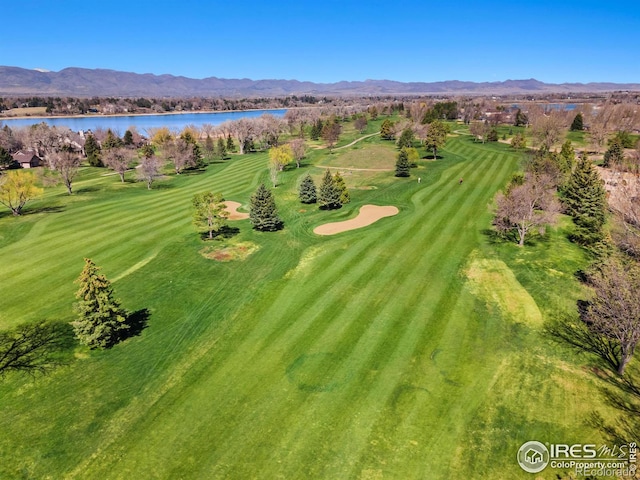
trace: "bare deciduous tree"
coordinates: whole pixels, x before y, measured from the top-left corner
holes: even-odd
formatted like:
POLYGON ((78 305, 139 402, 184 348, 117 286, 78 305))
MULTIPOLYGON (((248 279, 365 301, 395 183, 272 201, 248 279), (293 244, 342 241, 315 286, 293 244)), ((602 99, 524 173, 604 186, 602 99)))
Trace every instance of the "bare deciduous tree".
POLYGON ((279 145, 280 136, 286 131, 287 124, 285 120, 268 113, 260 116, 256 124, 260 131, 260 135, 262 138, 263 147, 270 147, 279 145))
POLYGON ((584 321, 592 332, 614 342, 614 351, 618 361, 617 370, 620 375, 624 374, 625 368, 634 353, 635 348, 640 338, 640 303, 637 298, 640 290, 640 272, 637 264, 614 258, 610 259, 602 264, 598 270, 588 276, 588 283, 593 287, 595 295, 583 308, 581 314, 584 321))
POLYGON ((306 144, 303 138, 293 139, 289 144, 293 153, 293 157, 296 162, 297 168, 300 168, 300 164, 301 160, 305 157, 306 153, 306 144))
POLYGON ((146 156, 142 156, 139 166, 137 168, 137 176, 141 181, 145 181, 147 183, 147 187, 150 191, 152 183, 155 179, 161 175, 162 162, 159 158, 154 155, 146 156))
POLYGON ((55 150, 55 147, 59 146, 59 135, 55 128, 49 127, 46 123, 42 122, 41 123, 33 125, 28 129, 27 138, 27 142, 36 152, 42 159, 55 150))
POLYGON ((324 126, 322 130, 322 139, 326 142, 327 146, 330 150, 334 147, 338 139, 341 132, 341 126, 330 118, 324 126))
POLYGON ((614 213, 615 227, 612 232, 613 239, 618 247, 625 252, 637 258, 640 258, 640 179, 638 176, 628 172, 614 172, 615 177, 607 182, 615 184, 609 193, 608 203, 610 208, 614 213))
POLYGON ((164 146, 164 155, 165 159, 170 161, 173 163, 176 174, 180 174, 185 168, 190 168, 196 166, 196 161, 193 149, 193 145, 181 138, 177 138, 164 146))
POLYGON ((500 192, 496 198, 497 209, 495 218, 493 223, 497 230, 502 233, 515 232, 517 236, 519 246, 523 246, 527 234, 536 229, 543 235, 546 226, 554 224, 561 207, 555 196, 555 190, 553 180, 547 175, 534 176, 528 173, 523 184, 514 186, 505 193, 500 192))
POLYGON ((563 124, 561 116, 559 112, 552 111, 546 114, 535 116, 531 123, 532 129, 532 134, 538 145, 544 145, 549 151, 560 140, 563 129, 563 124))
POLYGON ((54 152, 48 156, 51 169, 59 173, 63 182, 67 189, 69 195, 72 195, 72 183, 79 170, 82 159, 78 153, 69 149, 66 149, 54 152))
POLYGON ((113 148, 104 152, 102 160, 105 165, 119 174, 122 183, 124 181, 124 176, 130 165, 133 157, 132 151, 129 149, 121 147, 113 148))
POLYGON ((367 115, 359 115, 355 120, 354 122, 354 126, 360 133, 364 133, 366 129, 368 122, 366 116, 367 115))
POLYGON ((491 129, 491 127, 488 123, 475 121, 469 124, 469 130, 471 134, 475 137, 475 140, 481 140, 484 144, 491 129))
POLYGON ((245 147, 248 142, 254 134, 254 126, 253 121, 244 118, 235 121, 229 122, 228 128, 232 136, 233 136, 238 140, 239 146, 239 152, 241 155, 245 153, 245 147))

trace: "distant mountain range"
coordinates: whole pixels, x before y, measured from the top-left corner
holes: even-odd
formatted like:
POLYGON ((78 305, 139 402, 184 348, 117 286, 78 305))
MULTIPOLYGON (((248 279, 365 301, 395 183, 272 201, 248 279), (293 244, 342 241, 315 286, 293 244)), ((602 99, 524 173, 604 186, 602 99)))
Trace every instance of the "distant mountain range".
POLYGON ((317 83, 293 80, 264 80, 207 78, 203 79, 193 79, 181 76, 142 74, 101 69, 68 68, 55 72, 6 66, 0 66, 0 95, 72 96, 76 97, 97 96, 141 97, 185 97, 189 96, 212 97, 255 97, 301 95, 365 96, 370 95, 432 95, 459 94, 484 95, 607 92, 625 90, 640 91, 640 83, 630 84, 602 83, 574 83, 552 84, 541 82, 534 79, 493 82, 444 81, 438 82, 401 82, 385 80, 345 81, 334 83, 317 83))

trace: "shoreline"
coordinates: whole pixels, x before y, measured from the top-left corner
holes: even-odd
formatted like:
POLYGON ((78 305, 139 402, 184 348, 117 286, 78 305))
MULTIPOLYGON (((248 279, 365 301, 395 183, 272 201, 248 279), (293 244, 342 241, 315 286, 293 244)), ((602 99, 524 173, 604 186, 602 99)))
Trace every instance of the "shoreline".
POLYGON ((190 114, 205 114, 228 113, 246 112, 255 111, 260 111, 289 110, 297 108, 315 108, 313 107, 290 107, 288 108, 270 108, 235 110, 208 110, 171 112, 149 113, 100 114, 68 115, 62 115, 32 116, 28 115, 10 116, 6 116, 0 113, 0 122, 6 120, 21 120, 32 119, 36 120, 43 119, 60 119, 73 118, 77 119, 94 118, 132 117, 157 116, 179 115, 190 114))

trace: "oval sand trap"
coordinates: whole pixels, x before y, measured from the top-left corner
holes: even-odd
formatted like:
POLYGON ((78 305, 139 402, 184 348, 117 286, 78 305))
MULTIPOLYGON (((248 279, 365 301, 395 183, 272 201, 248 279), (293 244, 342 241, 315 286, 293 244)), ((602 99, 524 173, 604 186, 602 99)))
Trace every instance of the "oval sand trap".
POLYGON ((400 212, 396 206, 385 206, 365 205, 360 208, 358 216, 349 220, 324 224, 317 227, 312 231, 319 235, 331 235, 367 226, 372 224, 382 218, 396 215, 400 212))
POLYGON ((226 209, 229 213, 229 220, 240 220, 249 218, 249 213, 238 212, 237 210, 242 204, 238 202, 232 201, 225 201, 226 209))

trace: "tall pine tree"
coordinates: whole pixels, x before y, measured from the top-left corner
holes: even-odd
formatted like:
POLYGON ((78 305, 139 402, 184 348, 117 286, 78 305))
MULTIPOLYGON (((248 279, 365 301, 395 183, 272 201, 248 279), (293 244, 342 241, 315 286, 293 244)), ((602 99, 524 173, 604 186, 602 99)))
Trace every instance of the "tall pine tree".
POLYGON ((571 132, 572 131, 581 131, 584 129, 583 116, 581 112, 578 112, 574 118, 574 119, 570 127, 571 132))
POLYGON ((108 348, 117 343, 122 337, 122 332, 130 327, 127 324, 127 312, 120 306, 120 302, 113 297, 113 289, 110 281, 103 275, 98 273, 100 269, 89 259, 85 257, 85 266, 76 282, 81 286, 75 295, 78 301, 74 306, 79 318, 71 324, 78 340, 91 348, 108 348))
POLYGON ((281 229, 283 225, 282 221, 278 216, 274 197, 271 191, 262 183, 250 199, 250 220, 253 225, 254 229, 262 231, 275 231, 281 229))
POLYGON ((563 192, 563 202, 567 209, 568 214, 572 217, 575 227, 572 239, 577 243, 587 246, 593 246, 604 239, 604 233, 603 229, 606 219, 606 212, 607 204, 604 183, 588 157, 584 153, 578 161, 576 167, 572 173, 563 192))
POLYGON ((88 134, 85 139, 85 145, 84 147, 88 162, 91 166, 98 167, 104 167, 103 163, 101 159, 101 149, 96 139, 92 134, 88 134))
POLYGON ((346 186, 346 184, 342 176, 337 171, 334 176, 334 183, 336 187, 340 192, 339 200, 341 205, 344 205, 350 202, 350 194, 346 186))
POLYGON ((398 158, 396 163, 396 167, 395 176, 398 177, 410 177, 410 163, 408 158, 408 154, 407 150, 403 148, 398 154, 398 158))
POLYGON ((625 157, 624 152, 624 148, 619 138, 614 138, 607 151, 605 152, 603 166, 606 167, 614 167, 623 165, 625 157))
POLYGON ((328 210, 341 208, 342 204, 340 202, 341 190, 336 187, 334 180, 328 168, 324 175, 318 194, 318 203, 321 209, 326 209, 328 210))
POLYGON ((300 184, 299 193, 299 198, 302 203, 309 204, 317 202, 317 190, 314 182, 311 176, 307 174, 300 184))

